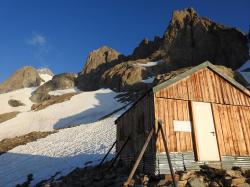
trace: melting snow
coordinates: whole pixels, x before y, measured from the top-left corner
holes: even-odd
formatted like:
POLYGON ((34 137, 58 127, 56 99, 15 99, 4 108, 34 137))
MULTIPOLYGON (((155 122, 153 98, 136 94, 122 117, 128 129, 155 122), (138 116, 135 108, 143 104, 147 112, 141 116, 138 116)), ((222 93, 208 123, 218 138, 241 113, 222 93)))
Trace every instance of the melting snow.
MULTIPOLYGON (((104 120, 89 124, 71 128, 63 129, 58 132, 38 141, 29 143, 25 145, 17 147, 6 153, 0 156, 0 186, 11 187, 24 182, 28 174, 32 173, 34 176, 34 180, 31 185, 34 185, 41 180, 47 179, 54 175, 55 173, 60 172, 59 176, 65 175, 77 167, 83 167, 86 162, 92 161, 92 164, 98 164, 100 161, 116 139, 116 127, 114 124, 114 120, 118 117, 118 113, 104 120)), ((113 154, 114 150, 110 153, 113 154)))

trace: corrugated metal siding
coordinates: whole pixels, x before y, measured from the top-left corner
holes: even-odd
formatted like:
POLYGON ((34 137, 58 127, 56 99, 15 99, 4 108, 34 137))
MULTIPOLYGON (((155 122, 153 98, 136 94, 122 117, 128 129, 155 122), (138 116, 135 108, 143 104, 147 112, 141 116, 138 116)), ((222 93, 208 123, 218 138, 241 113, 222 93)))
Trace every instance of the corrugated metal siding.
MULTIPOLYGON (((250 157, 230 156, 222 156, 222 162, 216 162, 218 161, 212 162, 196 162, 195 160, 194 153, 192 152, 182 152, 184 153, 171 152, 170 154, 171 162, 173 166, 173 170, 175 171, 186 170, 200 170, 199 166, 202 165, 206 164, 217 168, 230 169, 234 166, 238 166, 244 169, 250 169, 250 157)), ((170 171, 166 153, 162 152, 156 154, 156 166, 155 173, 156 175, 161 174, 170 174, 170 171)))
POLYGON ((238 166, 244 169, 250 169, 250 157, 234 156, 222 156, 222 161, 223 159, 222 166, 222 167, 226 169, 230 169, 234 166, 238 166))
MULTIPOLYGON (((155 163, 156 158, 156 154, 152 153, 145 153, 139 165, 138 166, 137 171, 140 172, 150 175, 154 175, 155 174, 156 162, 155 163)), ((127 167, 132 169, 136 160, 138 156, 139 155, 123 155, 120 157, 122 161, 127 167)))
MULTIPOLYGON (((173 168, 174 171, 187 170, 197 170, 199 169, 199 165, 194 161, 194 153, 192 152, 185 152, 181 153, 175 152, 171 152, 170 155, 171 161, 173 168)), ((170 174, 170 171, 168 162, 167 157, 165 152, 161 152, 156 154, 156 174, 170 174)))

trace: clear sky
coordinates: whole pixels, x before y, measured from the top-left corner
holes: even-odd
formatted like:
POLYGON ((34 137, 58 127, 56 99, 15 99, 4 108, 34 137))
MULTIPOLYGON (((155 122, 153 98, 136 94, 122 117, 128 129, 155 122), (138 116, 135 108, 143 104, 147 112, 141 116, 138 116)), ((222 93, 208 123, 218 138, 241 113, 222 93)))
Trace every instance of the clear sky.
POLYGON ((166 28, 170 20, 172 11, 192 6, 196 9, 199 15, 208 17, 215 21, 230 26, 236 27, 245 32, 249 31, 250 19, 250 0, 0 0, 0 82, 6 78, 17 69, 29 64, 37 68, 44 67, 48 67, 56 73, 69 72, 78 72, 82 69, 87 56, 89 52, 103 45, 109 46, 126 55, 130 54, 140 41, 145 37, 151 39, 156 35, 162 35, 166 28))

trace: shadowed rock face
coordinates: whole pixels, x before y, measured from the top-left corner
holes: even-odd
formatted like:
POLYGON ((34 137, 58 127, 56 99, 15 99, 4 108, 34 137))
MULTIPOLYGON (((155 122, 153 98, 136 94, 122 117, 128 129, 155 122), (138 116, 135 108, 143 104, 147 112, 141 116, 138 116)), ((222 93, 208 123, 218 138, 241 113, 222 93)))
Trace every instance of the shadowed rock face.
POLYGON ((156 53, 160 48, 162 46, 163 40, 161 37, 157 36, 156 36, 154 40, 155 41, 151 41, 147 39, 142 40, 138 47, 135 48, 132 55, 128 57, 132 60, 142 59, 147 58, 154 59, 152 60, 160 59, 162 58, 161 53, 156 53))
POLYGON ((102 87, 106 88, 110 88, 116 91, 132 91, 145 90, 149 87, 157 83, 148 84, 141 82, 149 77, 155 77, 158 75, 165 74, 178 69, 197 65, 207 60, 216 65, 222 65, 234 69, 238 68, 246 62, 249 57, 248 53, 247 38, 242 32, 234 28, 230 28, 214 22, 206 18, 200 18, 193 8, 189 8, 178 11, 174 11, 169 25, 162 37, 155 37, 154 41, 150 41, 145 38, 135 49, 131 55, 125 57, 113 49, 104 46, 90 53, 83 71, 79 75, 77 80, 79 88, 83 90, 95 90, 102 87), (138 64, 144 64, 148 62, 154 62, 160 60, 163 62, 153 67, 138 66, 138 64))
POLYGON ((207 60, 215 64, 223 65, 234 69, 238 68, 245 63, 248 58, 249 58, 248 53, 247 39, 245 35, 238 30, 234 28, 230 28, 214 22, 206 18, 199 17, 197 13, 191 8, 181 10, 179 11, 175 11, 172 16, 172 19, 164 35, 163 48, 166 54, 165 58, 167 62, 169 62, 181 66, 193 65, 197 65, 207 60))
POLYGON ((31 101, 38 103, 50 99, 51 96, 48 94, 50 91, 67 89, 76 87, 75 86, 75 83, 77 75, 73 73, 61 73, 63 74, 56 75, 49 81, 42 85, 33 92, 31 97, 31 101))
POLYGON ((21 69, 17 70, 14 74, 1 84, 0 85, 0 94, 12 91, 23 88, 30 87, 36 87, 40 85, 41 81, 41 79, 38 73, 35 68, 28 66, 26 66, 21 69))

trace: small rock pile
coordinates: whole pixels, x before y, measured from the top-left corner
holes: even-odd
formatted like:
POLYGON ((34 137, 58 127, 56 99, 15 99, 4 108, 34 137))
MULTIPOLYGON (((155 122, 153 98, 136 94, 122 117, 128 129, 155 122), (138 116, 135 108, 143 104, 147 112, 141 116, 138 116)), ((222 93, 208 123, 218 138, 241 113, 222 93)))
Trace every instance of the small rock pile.
MULTIPOLYGON (((45 181, 40 182, 37 186, 50 187, 69 187, 73 186, 80 187, 88 186, 99 187, 121 187, 127 179, 130 171, 130 169, 124 167, 120 164, 114 168, 110 169, 109 170, 110 162, 107 162, 101 166, 91 167, 89 166, 82 169, 78 168, 73 171, 68 175, 57 180, 52 179, 45 181)), ((199 171, 177 171, 175 174, 176 187, 250 187, 250 170, 244 170, 239 167, 234 167, 230 170, 219 169, 211 167, 206 165, 201 165, 199 171)), ((172 187, 174 186, 170 175, 152 176, 151 177, 141 173, 137 173, 131 181, 129 186, 142 187, 172 187)))
POLYGON ((42 187, 91 187, 118 187, 123 186, 124 181, 127 179, 128 174, 127 172, 128 170, 123 167, 120 167, 110 168, 110 162, 105 162, 102 166, 98 166, 92 167, 93 166, 88 166, 84 168, 77 168, 69 174, 57 180, 54 180, 54 178, 52 178, 48 180, 42 181, 35 186, 42 187))
POLYGON ((217 168, 210 167, 206 165, 202 165, 201 167, 200 165, 200 171, 199 171, 177 172, 179 177, 177 182, 177 187, 187 187, 185 186, 192 187, 232 187, 230 186, 239 187, 250 187, 250 170, 244 170, 239 167, 234 167, 230 170, 217 169, 217 168))

